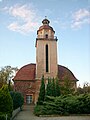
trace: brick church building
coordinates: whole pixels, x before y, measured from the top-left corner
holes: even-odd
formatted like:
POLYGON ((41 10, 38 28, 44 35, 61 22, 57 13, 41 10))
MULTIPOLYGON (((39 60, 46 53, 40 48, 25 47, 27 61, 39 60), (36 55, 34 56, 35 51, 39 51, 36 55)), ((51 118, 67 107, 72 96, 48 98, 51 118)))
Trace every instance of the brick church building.
POLYGON ((72 84, 72 87, 76 89, 77 85, 76 84, 78 80, 76 78, 72 72, 67 68, 63 66, 59 65, 58 66, 57 59, 57 39, 58 41, 57 37, 54 36, 55 32, 53 28, 49 25, 50 21, 49 20, 45 18, 42 22, 42 27, 41 25, 37 31, 36 46, 35 44, 36 50, 36 64, 31 63, 24 66, 20 69, 19 70, 16 74, 16 75, 13 80, 14 81, 14 85, 15 91, 18 91, 22 93, 24 97, 24 102, 28 104, 32 103, 36 103, 38 99, 39 91, 40 88, 42 75, 44 75, 45 80, 45 84, 47 84, 47 81, 48 77, 52 78, 58 76, 60 84, 63 85, 63 83, 64 79, 67 74, 69 75, 69 78, 72 84))

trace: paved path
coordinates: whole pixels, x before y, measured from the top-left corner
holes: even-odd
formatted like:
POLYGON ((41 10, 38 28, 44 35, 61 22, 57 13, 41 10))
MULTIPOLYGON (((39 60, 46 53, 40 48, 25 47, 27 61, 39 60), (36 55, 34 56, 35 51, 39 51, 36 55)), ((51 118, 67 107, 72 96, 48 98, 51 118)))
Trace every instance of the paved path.
POLYGON ((58 117, 38 117, 34 116, 33 111, 34 106, 30 105, 26 105, 22 108, 24 109, 19 113, 17 115, 14 119, 15 120, 90 120, 90 116, 72 116, 58 117))

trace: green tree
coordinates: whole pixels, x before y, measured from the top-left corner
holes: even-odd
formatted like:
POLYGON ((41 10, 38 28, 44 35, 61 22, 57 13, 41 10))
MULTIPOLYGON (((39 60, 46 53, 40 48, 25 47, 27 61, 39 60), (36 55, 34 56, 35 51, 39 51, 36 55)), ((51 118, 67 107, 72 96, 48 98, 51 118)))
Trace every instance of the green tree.
POLYGON ((23 93, 18 92, 10 91, 10 94, 12 98, 13 102, 13 108, 14 110, 20 107, 21 109, 24 102, 24 98, 22 94, 23 93))
POLYGON ((80 85, 77 89, 77 94, 83 94, 84 92, 82 87, 81 89, 80 85))
POLYGON ((42 104, 45 98, 45 85, 44 80, 44 76, 42 76, 41 82, 40 93, 39 91, 38 103, 36 104, 42 104))
POLYGON ((77 90, 77 94, 85 94, 90 93, 90 83, 86 82, 85 82, 83 86, 83 87, 78 86, 77 90))
POLYGON ((57 90, 56 92, 57 87, 56 89, 55 79, 53 77, 52 82, 52 96, 56 97, 56 94, 57 90))
MULTIPOLYGON (((0 74, 0 88, 4 85, 10 82, 8 81, 10 80, 14 77, 14 73, 19 69, 16 67, 6 66, 2 68, 1 67, 0 74)), ((10 85, 10 84, 9 83, 9 85, 10 85)))
POLYGON ((83 93, 90 93, 90 84, 87 82, 85 82, 83 86, 83 93))
POLYGON ((12 115, 13 107, 13 102, 11 96, 9 92, 8 87, 7 85, 3 85, 3 86, 0 90, 0 113, 7 114, 9 115, 7 116, 11 116, 12 115))
POLYGON ((46 89, 46 96, 52 96, 52 87, 51 78, 48 78, 48 83, 46 89))
POLYGON ((56 96, 60 96, 61 92, 60 94, 60 86, 58 77, 57 76, 55 80, 56 82, 55 86, 56 92, 56 96))
POLYGON ((74 92, 73 85, 72 87, 72 82, 69 78, 69 75, 65 76, 65 77, 63 81, 64 81, 62 88, 62 94, 66 95, 69 94, 73 94, 74 92))
POLYGON ((54 78, 56 79, 52 78, 54 79, 48 78, 48 82, 46 90, 46 95, 48 96, 52 96, 57 97, 55 96, 60 96, 60 87, 58 78, 54 78))

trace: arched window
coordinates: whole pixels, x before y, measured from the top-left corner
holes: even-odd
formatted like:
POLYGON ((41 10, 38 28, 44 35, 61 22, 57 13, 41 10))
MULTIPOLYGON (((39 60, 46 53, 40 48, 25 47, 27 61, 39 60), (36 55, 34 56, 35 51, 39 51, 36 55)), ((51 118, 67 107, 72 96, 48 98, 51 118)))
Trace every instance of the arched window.
POLYGON ((46 72, 48 72, 48 45, 46 45, 46 72))

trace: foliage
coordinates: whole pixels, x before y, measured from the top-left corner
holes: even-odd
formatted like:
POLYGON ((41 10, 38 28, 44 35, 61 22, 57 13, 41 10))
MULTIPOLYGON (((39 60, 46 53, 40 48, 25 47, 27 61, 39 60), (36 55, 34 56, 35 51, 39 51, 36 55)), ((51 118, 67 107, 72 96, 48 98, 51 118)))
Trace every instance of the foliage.
POLYGON ((60 96, 60 87, 59 83, 58 78, 54 78, 56 79, 52 78, 54 79, 48 78, 48 82, 46 90, 46 96, 52 96, 57 97, 55 96, 60 96))
POLYGON ((51 96, 53 97, 49 96, 46 96, 45 99, 46 102, 52 102, 50 101, 54 102, 55 101, 55 97, 51 96))
POLYGON ((46 96, 52 96, 52 79, 50 78, 48 78, 48 83, 46 89, 46 96))
POLYGON ((80 86, 77 88, 77 94, 85 94, 90 93, 90 84, 86 82, 86 84, 85 82, 82 89, 80 86))
POLYGON ((72 87, 72 83, 69 77, 69 75, 66 75, 64 78, 64 83, 62 87, 61 88, 62 94, 64 95, 73 94, 74 93, 74 89, 72 87))
POLYGON ((8 86, 4 85, 0 90, 0 112, 2 112, 4 114, 8 114, 9 118, 12 114, 13 108, 13 102, 8 89, 8 86))
POLYGON ((8 83, 10 79, 11 80, 13 77, 14 72, 16 72, 18 70, 17 67, 6 66, 2 68, 1 67, 0 74, 0 88, 4 85, 8 83))
POLYGON ((77 96, 73 95, 75 96, 71 95, 62 95, 58 97, 52 97, 48 96, 43 103, 43 104, 42 106, 38 106, 38 105, 34 108, 36 108, 35 111, 35 115, 49 115, 47 114, 52 115, 56 114, 60 115, 64 115, 75 114, 90 114, 90 94, 84 94, 80 95, 75 95, 77 96))
POLYGON ((18 108, 19 106, 21 108, 24 102, 24 99, 21 93, 20 92, 16 92, 12 91, 10 92, 13 102, 13 108, 14 110, 18 108))
POLYGON ((60 96, 61 92, 60 94, 60 89, 59 80, 56 76, 56 87, 55 85, 56 92, 56 96, 60 96))
POLYGON ((8 114, 0 112, 0 120, 6 120, 6 116, 7 116, 7 120, 10 120, 10 116, 11 118, 10 114, 8 114))
POLYGON ((53 77, 52 82, 52 96, 54 96, 55 98, 56 94, 56 88, 55 79, 53 77))
POLYGON ((83 94, 84 93, 83 88, 79 87, 77 89, 77 94, 83 94))
POLYGON ((83 89, 84 93, 90 93, 90 85, 87 81, 86 83, 84 83, 83 89))
POLYGON ((86 114, 90 114, 90 94, 84 94, 80 95, 77 97, 79 105, 78 103, 78 109, 79 113, 85 114, 84 113, 86 114))
POLYGON ((0 114, 0 120, 6 120, 5 114, 1 113, 0 114))
POLYGON ((57 97, 55 96, 60 96, 60 87, 59 83, 58 78, 54 78, 56 79, 52 78, 54 79, 48 78, 48 83, 45 91, 44 75, 42 78, 40 90, 38 101, 37 103, 38 105, 42 105, 47 96, 52 96, 57 97))
POLYGON ((5 115, 0 115, 0 120, 6 120, 5 115))
POLYGON ((45 85, 44 80, 44 76, 42 76, 41 85, 39 95, 37 104, 40 104, 38 105, 43 104, 43 102, 45 98, 45 85))
MULTIPOLYGON (((62 88, 60 87, 58 78, 52 79, 48 78, 48 83, 46 89, 46 94, 44 94, 44 96, 45 100, 44 98, 42 101, 39 102, 41 103, 36 105, 34 110, 34 114, 38 116, 41 115, 53 115, 55 114, 62 115, 79 114, 90 114, 90 96, 89 91, 90 86, 87 85, 89 84, 85 84, 82 89, 79 89, 81 93, 78 93, 78 90, 77 93, 79 94, 76 94, 74 93, 74 89, 72 87, 72 83, 69 78, 69 76, 67 75, 64 80, 64 84, 62 88)), ((41 87, 40 90, 41 92, 41 87)))
POLYGON ((37 116, 42 115, 43 111, 42 113, 43 109, 43 105, 36 105, 34 109, 34 114, 37 116))
POLYGON ((12 82, 9 80, 8 87, 9 91, 13 91, 14 85, 10 83, 12 82))

